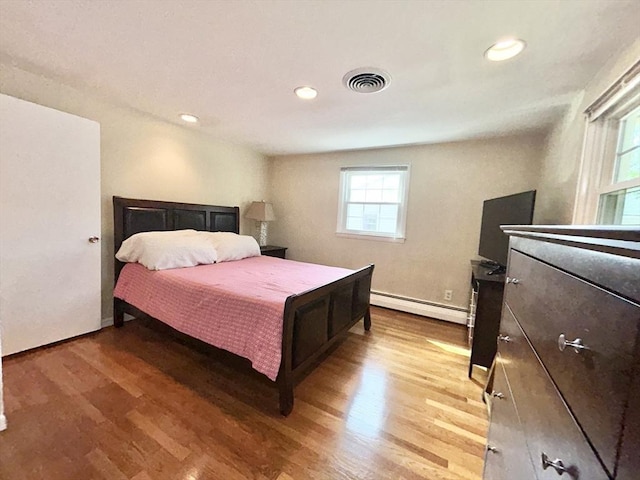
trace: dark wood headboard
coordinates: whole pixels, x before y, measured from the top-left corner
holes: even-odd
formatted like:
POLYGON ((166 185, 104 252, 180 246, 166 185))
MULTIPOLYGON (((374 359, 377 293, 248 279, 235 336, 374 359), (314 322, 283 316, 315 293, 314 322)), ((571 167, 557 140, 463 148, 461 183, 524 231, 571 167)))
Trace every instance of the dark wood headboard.
MULTIPOLYGON (((239 207, 218 206, 135 199, 131 199, 113 196, 114 218, 114 253, 118 251, 123 241, 134 234, 149 231, 165 231, 170 230, 193 229, 203 231, 221 231, 239 233, 239 207)), ((117 280, 120 271, 124 264, 115 259, 115 280, 117 280)))

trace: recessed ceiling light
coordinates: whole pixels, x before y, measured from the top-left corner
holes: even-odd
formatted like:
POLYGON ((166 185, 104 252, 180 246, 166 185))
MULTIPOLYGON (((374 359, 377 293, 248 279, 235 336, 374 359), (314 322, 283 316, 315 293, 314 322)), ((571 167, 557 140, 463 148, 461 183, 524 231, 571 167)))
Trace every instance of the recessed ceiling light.
POLYGON ((523 51, 526 45, 524 41, 520 39, 506 39, 496 43, 486 50, 485 56, 488 60, 495 61, 502 61, 514 57, 523 51))
POLYGON ((190 114, 181 114, 180 117, 182 120, 188 123, 198 123, 199 119, 195 116, 190 114))
POLYGON ((295 89, 294 88, 294 92, 299 98, 304 99, 312 99, 316 97, 317 95, 317 90, 311 87, 306 86, 302 86, 295 89))

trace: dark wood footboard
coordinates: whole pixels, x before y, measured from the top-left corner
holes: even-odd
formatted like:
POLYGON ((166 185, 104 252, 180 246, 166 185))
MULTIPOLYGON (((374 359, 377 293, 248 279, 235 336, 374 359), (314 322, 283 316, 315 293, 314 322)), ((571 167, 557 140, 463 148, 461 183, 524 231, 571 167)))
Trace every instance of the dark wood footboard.
POLYGON ((276 381, 279 389, 281 414, 287 416, 292 412, 294 400, 293 389, 296 381, 307 371, 319 363, 324 353, 345 335, 360 319, 364 319, 365 331, 371 327, 369 298, 374 265, 369 265, 344 278, 301 294, 289 296, 286 302, 283 321, 282 357, 280 370, 276 381))

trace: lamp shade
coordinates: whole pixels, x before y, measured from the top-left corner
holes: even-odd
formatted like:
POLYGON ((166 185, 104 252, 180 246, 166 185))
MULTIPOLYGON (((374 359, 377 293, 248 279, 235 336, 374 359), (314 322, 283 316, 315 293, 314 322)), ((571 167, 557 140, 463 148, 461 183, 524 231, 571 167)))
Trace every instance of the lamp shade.
POLYGON ((254 201, 246 212, 245 217, 251 219, 259 221, 271 221, 275 220, 275 216, 273 210, 272 204, 262 201, 254 201))

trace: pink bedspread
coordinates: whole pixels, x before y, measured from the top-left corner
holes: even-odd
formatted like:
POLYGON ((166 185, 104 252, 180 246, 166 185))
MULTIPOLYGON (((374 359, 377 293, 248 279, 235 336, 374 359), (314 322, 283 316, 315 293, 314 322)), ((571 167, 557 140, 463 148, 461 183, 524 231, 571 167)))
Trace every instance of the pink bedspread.
POLYGON ((127 264, 121 272, 113 296, 123 300, 181 332, 250 360, 254 369, 275 381, 280 367, 284 304, 287 297, 329 283, 354 272, 347 269, 298 262, 266 256, 261 256, 230 262, 161 271, 151 271, 136 263, 127 264))

